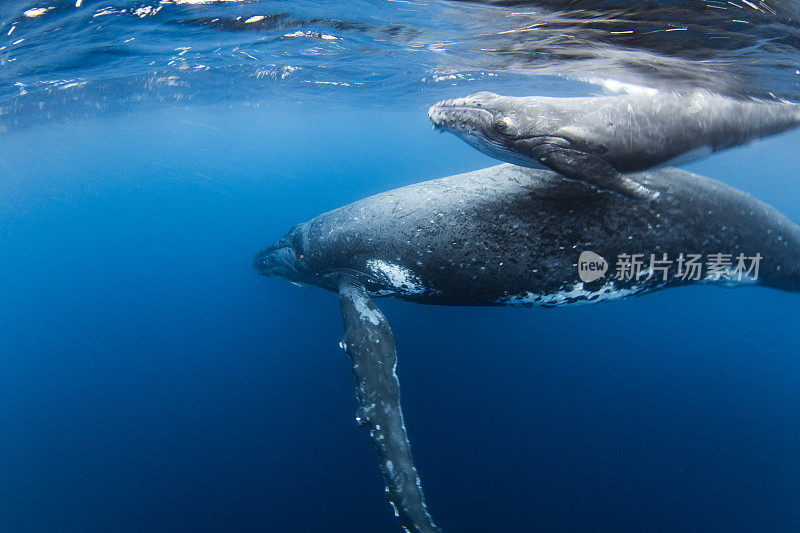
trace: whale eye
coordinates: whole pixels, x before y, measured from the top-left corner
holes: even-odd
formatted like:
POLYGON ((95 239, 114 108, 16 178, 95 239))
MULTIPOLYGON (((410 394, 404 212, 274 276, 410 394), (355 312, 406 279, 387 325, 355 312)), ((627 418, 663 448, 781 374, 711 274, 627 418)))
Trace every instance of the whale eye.
POLYGON ((500 117, 494 121, 493 126, 498 133, 505 134, 510 133, 512 125, 508 119, 503 117, 500 117))

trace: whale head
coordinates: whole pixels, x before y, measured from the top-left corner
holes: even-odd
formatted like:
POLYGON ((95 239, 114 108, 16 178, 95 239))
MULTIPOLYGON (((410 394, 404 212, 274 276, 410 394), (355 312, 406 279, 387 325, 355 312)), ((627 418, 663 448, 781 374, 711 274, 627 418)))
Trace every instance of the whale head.
POLYGON ((269 246, 258 253, 254 261, 254 266, 259 273, 266 276, 277 276, 299 284, 318 284, 318 275, 308 264, 306 260, 306 252, 304 244, 304 229, 302 224, 289 230, 285 235, 269 246))
POLYGON ((490 92, 481 92, 466 97, 441 101, 429 108, 428 115, 435 129, 453 133, 478 150, 492 157, 505 161, 525 166, 533 166, 530 154, 531 149, 552 130, 545 115, 537 116, 535 102, 521 106, 518 98, 501 96, 490 92))
POLYGON ((414 294, 422 292, 423 288, 415 274, 403 266, 375 254, 358 239, 365 230, 358 222, 352 222, 352 228, 347 225, 332 227, 326 220, 326 214, 292 228, 282 237, 256 255, 253 265, 261 275, 280 277, 298 285, 314 286, 333 291, 338 290, 340 280, 344 277, 365 286, 371 294, 382 295, 399 293, 414 294), (320 235, 325 235, 331 242, 327 244, 321 242, 320 235))

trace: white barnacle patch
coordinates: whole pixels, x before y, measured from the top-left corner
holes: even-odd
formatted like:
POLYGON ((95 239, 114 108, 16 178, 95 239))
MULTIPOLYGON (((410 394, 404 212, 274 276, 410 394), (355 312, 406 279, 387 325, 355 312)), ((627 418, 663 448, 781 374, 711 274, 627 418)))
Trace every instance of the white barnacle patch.
POLYGON ((404 294, 418 294, 424 292, 425 289, 418 276, 408 269, 393 263, 378 259, 369 259, 366 264, 370 271, 395 289, 395 291, 404 294))
POLYGON ((508 296, 498 299, 497 303, 508 305, 531 305, 558 306, 572 304, 583 304, 614 300, 637 294, 645 289, 644 284, 637 285, 627 288, 617 288, 612 280, 594 290, 586 290, 584 282, 577 282, 571 287, 564 287, 553 293, 534 293, 529 291, 523 294, 508 296))

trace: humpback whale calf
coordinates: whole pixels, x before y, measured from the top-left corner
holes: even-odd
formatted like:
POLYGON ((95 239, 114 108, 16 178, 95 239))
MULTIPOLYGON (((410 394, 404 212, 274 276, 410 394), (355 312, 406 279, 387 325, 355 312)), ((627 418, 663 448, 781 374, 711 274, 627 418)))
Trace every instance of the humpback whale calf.
POLYGON ((795 103, 736 99, 703 90, 697 90, 684 95, 662 91, 654 95, 628 95, 568 98, 548 97, 510 97, 484 92, 461 98, 441 101, 430 108, 428 114, 436 129, 452 132, 483 153, 504 161, 535 168, 548 167, 568 178, 584 182, 602 190, 615 192, 635 199, 650 199, 657 193, 621 173, 690 161, 720 150, 784 131, 800 124, 800 105, 795 103))
POLYGON ((674 168, 651 170, 633 177, 659 196, 651 202, 634 202, 615 194, 601 194, 552 172, 505 164, 473 172, 424 182, 385 192, 334 210, 299 225, 255 257, 254 265, 260 273, 338 292, 345 330, 342 346, 349 354, 357 383, 358 423, 367 426, 378 453, 389 499, 404 531, 425 532, 439 531, 428 512, 406 432, 401 408, 394 341, 389 324, 370 296, 392 296, 413 302, 444 305, 562 305, 601 302, 689 284, 759 285, 800 292, 800 228, 775 209, 722 183, 674 168))

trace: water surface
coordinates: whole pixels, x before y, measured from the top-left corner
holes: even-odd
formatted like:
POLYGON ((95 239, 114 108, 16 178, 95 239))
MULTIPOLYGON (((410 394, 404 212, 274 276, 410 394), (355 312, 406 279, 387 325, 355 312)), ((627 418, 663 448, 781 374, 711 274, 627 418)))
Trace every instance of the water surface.
MULTIPOLYGON (((329 209, 391 188, 495 164, 459 140, 432 132, 424 112, 434 100, 484 90, 513 94, 575 95, 604 93, 628 83, 662 90, 700 86, 765 98, 797 98, 796 3, 668 2, 646 11, 622 2, 568 4, 569 9, 543 3, 299 2, 72 2, 4 3, 0 9, 3 138, 0 148, 0 528, 4 531, 396 531, 369 439, 356 425, 352 374, 340 348, 341 322, 335 295, 257 276, 251 257, 290 227, 329 209), (33 17, 26 10, 51 8, 33 17)), ((593 306, 560 309, 446 308, 379 300, 396 334, 405 411, 416 458, 434 518, 448 531, 796 530, 800 525, 800 408, 798 295, 763 289, 698 286, 593 306)), ((791 132, 684 166, 745 190, 800 222, 800 134, 791 132)))

